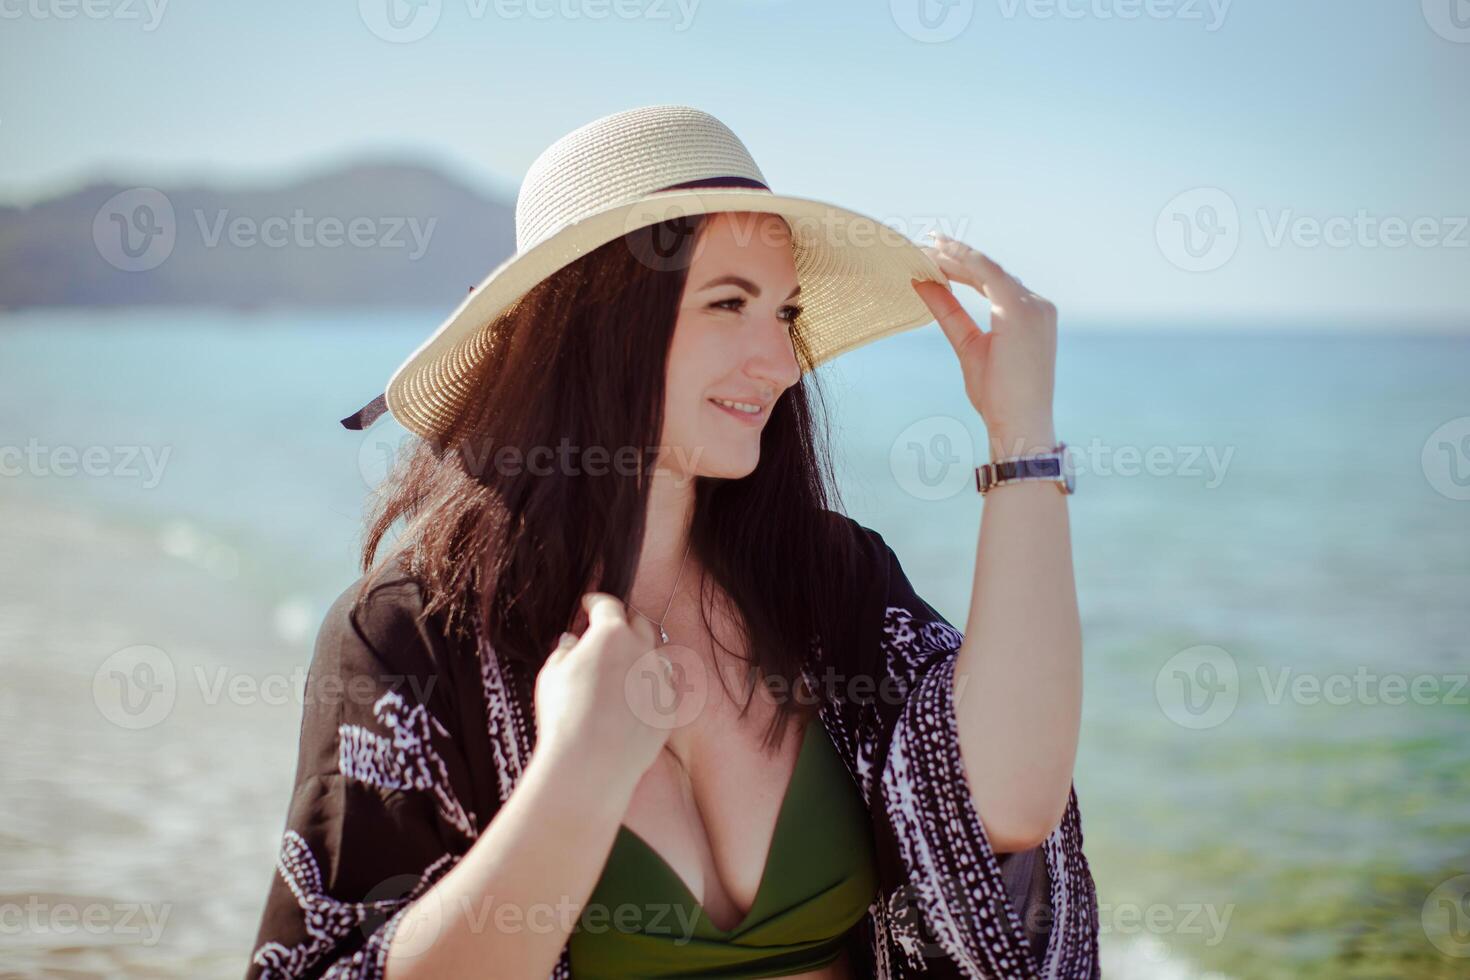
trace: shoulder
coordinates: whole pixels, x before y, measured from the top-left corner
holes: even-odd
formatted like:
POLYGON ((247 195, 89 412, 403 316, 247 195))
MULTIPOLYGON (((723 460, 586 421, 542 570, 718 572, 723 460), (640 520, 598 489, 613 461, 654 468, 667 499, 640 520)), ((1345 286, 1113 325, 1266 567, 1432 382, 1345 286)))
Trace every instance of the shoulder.
POLYGON ((349 672, 366 667, 383 668, 407 674, 433 673, 440 668, 449 651, 439 616, 426 616, 423 586, 396 557, 362 575, 342 590, 328 607, 318 633, 313 661, 315 669, 334 672, 349 672))
POLYGON ((886 589, 889 574, 897 562, 896 555, 879 532, 840 512, 828 509, 821 513, 831 523, 833 532, 842 542, 854 561, 880 589, 886 589))
POLYGON ((885 636, 891 643, 895 636, 906 635, 915 623, 933 623, 935 630, 943 634, 935 639, 939 646, 954 646, 953 627, 916 589, 897 554, 879 532, 835 511, 826 511, 841 522, 853 538, 859 562, 867 569, 868 590, 865 594, 881 616, 885 636))
POLYGON ((890 550, 880 533, 864 525, 847 515, 835 510, 826 509, 821 512, 823 518, 828 521, 834 534, 846 539, 856 550, 859 557, 872 561, 885 560, 890 550))

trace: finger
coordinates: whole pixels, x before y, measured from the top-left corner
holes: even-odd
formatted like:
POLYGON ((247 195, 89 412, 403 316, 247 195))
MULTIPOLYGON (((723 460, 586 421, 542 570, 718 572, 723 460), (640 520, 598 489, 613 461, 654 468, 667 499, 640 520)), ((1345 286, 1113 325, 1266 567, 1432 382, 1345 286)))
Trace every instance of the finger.
POLYGON ((582 597, 582 606, 588 617, 588 628, 604 623, 626 623, 627 615, 623 602, 617 596, 602 592, 589 592, 582 597))
POLYGON ((950 278, 959 278, 977 288, 993 301, 1016 303, 1024 290, 1000 265, 978 250, 962 242, 937 235, 936 240, 937 262, 950 278))
POLYGON ((988 299, 994 301, 986 284, 981 277, 950 251, 931 246, 921 247, 929 255, 950 281, 949 284, 952 290, 955 282, 963 282, 973 287, 988 299))
POLYGON ((939 251, 934 259, 952 280, 967 283, 975 288, 995 305, 1013 304, 1019 300, 1024 291, 1014 279, 992 261, 977 252, 967 259, 951 252, 939 251))
POLYGON ((987 284, 974 274, 974 270, 968 265, 951 256, 941 255, 936 261, 954 280, 971 284, 987 298, 991 305, 991 321, 992 329, 1006 318, 1007 311, 1026 306, 1025 291, 1015 284, 1013 280, 1005 281, 993 279, 987 284))
POLYGON ((565 660, 574 648, 579 639, 576 633, 563 632, 555 644, 544 659, 543 665, 549 665, 558 664, 565 660))
POLYGON ((958 354, 970 345, 978 342, 984 333, 950 290, 933 282, 915 280, 912 286, 931 310, 945 335, 958 354))

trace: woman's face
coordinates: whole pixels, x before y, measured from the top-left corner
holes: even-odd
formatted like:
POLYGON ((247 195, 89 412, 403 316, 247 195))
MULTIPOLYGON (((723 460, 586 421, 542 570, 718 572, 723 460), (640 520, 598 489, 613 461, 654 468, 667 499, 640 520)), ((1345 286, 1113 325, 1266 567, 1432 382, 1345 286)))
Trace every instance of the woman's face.
POLYGON ((687 477, 741 478, 752 472, 758 463, 761 434, 777 398, 802 376, 793 344, 793 320, 801 305, 788 225, 777 215, 748 212, 711 213, 694 249, 671 344, 666 385, 661 465, 687 477))

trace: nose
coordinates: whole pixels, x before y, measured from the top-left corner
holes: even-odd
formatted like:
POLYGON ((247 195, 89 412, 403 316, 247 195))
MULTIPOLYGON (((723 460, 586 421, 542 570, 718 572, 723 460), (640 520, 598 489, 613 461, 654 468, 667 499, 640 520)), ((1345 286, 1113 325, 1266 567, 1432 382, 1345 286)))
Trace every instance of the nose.
POLYGON ((745 372, 750 378, 776 389, 769 394, 773 397, 795 384, 801 378, 801 369, 797 358, 790 323, 773 314, 768 325, 759 330, 751 331, 754 345, 746 360, 745 372))

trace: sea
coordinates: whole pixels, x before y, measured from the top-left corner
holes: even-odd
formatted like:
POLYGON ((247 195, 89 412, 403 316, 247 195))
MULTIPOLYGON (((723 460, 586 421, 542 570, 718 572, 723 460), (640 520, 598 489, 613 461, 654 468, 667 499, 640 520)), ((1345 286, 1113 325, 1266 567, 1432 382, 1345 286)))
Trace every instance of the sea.
MULTIPOLYGON (((1084 711, 1075 783, 1098 900, 1105 976, 1144 979, 1470 976, 1470 330, 1261 322, 1070 323, 1062 321, 1056 420, 1079 474, 1069 511, 1084 632, 1084 711)), ((285 819, 303 707, 300 688, 325 608, 357 577, 364 505, 409 437, 389 416, 364 433, 340 427, 439 322, 426 311, 132 309, 0 313, 0 888, 0 976, 229 978, 245 972, 285 819)), ((982 504, 972 482, 986 439, 944 335, 933 324, 859 348, 819 370, 843 509, 891 543, 915 588, 955 625, 965 625, 982 504)))

